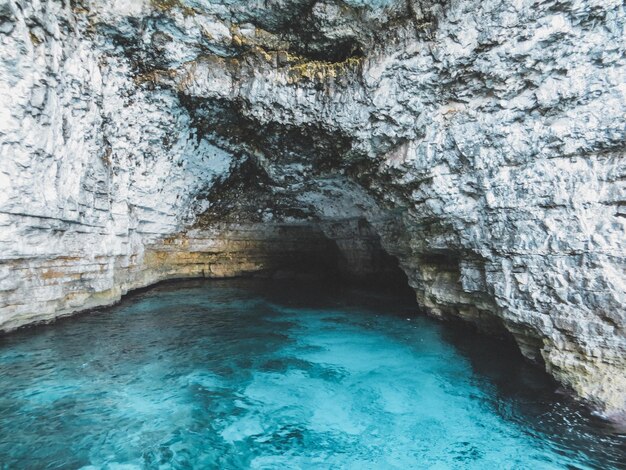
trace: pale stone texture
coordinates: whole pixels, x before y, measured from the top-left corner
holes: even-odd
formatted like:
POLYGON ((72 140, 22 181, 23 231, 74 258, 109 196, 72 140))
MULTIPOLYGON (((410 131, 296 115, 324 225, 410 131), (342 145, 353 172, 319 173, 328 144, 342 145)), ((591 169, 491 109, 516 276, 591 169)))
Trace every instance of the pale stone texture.
MULTIPOLYGON (((625 15, 623 1, 612 0, 317 1, 95 1, 73 2, 0 0, 0 280, 0 329, 115 300, 128 289, 178 275, 196 275, 213 262, 185 257, 204 250, 182 248, 174 258, 160 254, 163 240, 183 240, 196 229, 213 234, 199 236, 226 244, 233 233, 219 223, 245 224, 271 239, 275 223, 300 224, 313 221, 351 257, 355 267, 367 242, 348 243, 350 233, 359 233, 358 224, 337 225, 337 220, 367 218, 390 254, 397 256, 421 304, 440 317, 461 317, 491 331, 510 330, 525 356, 542 361, 549 372, 607 416, 618 418, 626 411, 626 300, 625 15)), ((221 274, 244 272, 249 268, 224 265, 221 274)))

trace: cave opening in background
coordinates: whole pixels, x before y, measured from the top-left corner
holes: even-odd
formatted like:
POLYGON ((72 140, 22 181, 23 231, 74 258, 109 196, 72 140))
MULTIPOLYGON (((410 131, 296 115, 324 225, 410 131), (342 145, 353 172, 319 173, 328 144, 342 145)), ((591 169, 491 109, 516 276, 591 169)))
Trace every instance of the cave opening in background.
POLYGON ((309 223, 287 224, 279 224, 274 232, 275 236, 256 256, 261 260, 262 269, 249 273, 255 277, 277 279, 309 279, 326 280, 348 286, 363 287, 388 292, 408 298, 414 298, 414 294, 408 283, 408 278, 400 266, 397 258, 387 253, 381 243, 380 237, 364 217, 356 217, 337 220, 326 220, 309 223))

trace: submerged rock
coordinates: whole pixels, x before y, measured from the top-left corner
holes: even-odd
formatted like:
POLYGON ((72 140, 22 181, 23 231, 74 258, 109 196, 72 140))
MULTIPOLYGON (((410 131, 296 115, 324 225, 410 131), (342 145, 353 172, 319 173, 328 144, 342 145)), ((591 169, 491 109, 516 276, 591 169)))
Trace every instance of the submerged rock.
POLYGON ((307 246, 326 248, 323 236, 335 243, 349 271, 370 270, 372 229, 388 253, 397 257, 421 305, 442 318, 463 318, 489 331, 510 331, 526 357, 542 362, 551 374, 606 416, 618 418, 626 413, 626 210, 624 6, 620 0, 462 1, 429 0, 237 2, 76 0, 71 2, 2 0, 0 6, 0 328, 5 330, 117 300, 125 291, 171 277, 232 275, 260 270, 281 269, 272 240, 280 239, 292 254, 307 246), (276 226, 304 226, 303 237, 282 237, 276 226))

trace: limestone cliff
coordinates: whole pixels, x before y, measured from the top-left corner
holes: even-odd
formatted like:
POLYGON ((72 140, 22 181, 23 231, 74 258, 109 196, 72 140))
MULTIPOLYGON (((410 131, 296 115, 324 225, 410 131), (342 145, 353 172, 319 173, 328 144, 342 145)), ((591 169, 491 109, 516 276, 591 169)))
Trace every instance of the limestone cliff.
POLYGON ((367 270, 372 243, 379 235, 387 252, 397 257, 420 303, 436 316, 462 318, 489 330, 509 330, 527 357, 544 363, 547 371, 605 415, 619 419, 626 411, 626 306, 625 10, 620 0, 248 0, 0 0, 0 330, 115 301, 127 290, 172 277, 230 275, 282 267, 290 252, 310 260, 332 240, 351 273, 367 270))

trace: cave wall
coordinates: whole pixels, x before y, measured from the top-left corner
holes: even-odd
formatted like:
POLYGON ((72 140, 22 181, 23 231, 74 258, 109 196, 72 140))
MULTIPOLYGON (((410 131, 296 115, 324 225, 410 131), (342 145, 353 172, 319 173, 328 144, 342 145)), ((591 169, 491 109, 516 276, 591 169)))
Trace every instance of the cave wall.
POLYGON ((34 257, 3 261, 3 266, 10 271, 14 285, 5 282, 0 305, 0 329, 7 331, 36 322, 44 322, 82 310, 114 303, 131 290, 151 285, 164 280, 188 278, 224 278, 248 276, 278 279, 297 279, 329 282, 370 283, 380 287, 390 286, 397 278, 399 270, 396 262, 383 252, 378 237, 368 228, 358 230, 359 225, 367 224, 363 219, 353 220, 347 219, 322 225, 308 222, 290 223, 219 223, 207 228, 189 229, 144 245, 140 254, 134 253, 127 256, 85 255, 84 251, 48 257, 34 257), (337 238, 328 238, 327 233, 337 238))
POLYGON ((4 329, 115 300, 126 290, 174 276, 243 273, 262 268, 277 224, 315 226, 344 250, 344 266, 356 272, 376 271, 375 239, 399 261, 419 302, 440 318, 460 317, 493 332, 503 327, 513 334, 525 356, 543 362, 548 371, 607 416, 618 416, 626 410, 626 212, 624 4, 616 0, 297 1, 85 0, 0 0, 0 323, 4 329), (216 255, 211 245, 230 247, 242 229, 250 239, 247 253, 216 255))

